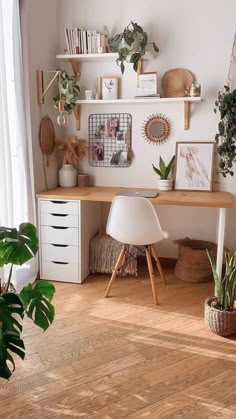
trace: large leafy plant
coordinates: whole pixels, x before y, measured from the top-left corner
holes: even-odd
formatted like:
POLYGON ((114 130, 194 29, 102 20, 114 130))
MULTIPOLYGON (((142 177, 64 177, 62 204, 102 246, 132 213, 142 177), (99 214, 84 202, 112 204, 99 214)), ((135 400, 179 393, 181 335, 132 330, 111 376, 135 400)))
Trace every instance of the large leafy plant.
POLYGON ((153 169, 155 172, 155 173, 159 175, 161 180, 167 180, 172 169, 173 169, 175 161, 175 157, 174 155, 168 164, 167 166, 160 155, 159 164, 159 168, 158 168, 152 164, 153 169))
POLYGON ((76 75, 71 75, 67 74, 64 70, 61 70, 59 74, 59 93, 55 98, 54 96, 53 100, 55 104, 55 108, 58 109, 59 102, 61 99, 64 103, 64 107, 65 111, 69 114, 72 112, 79 97, 80 89, 79 85, 78 85, 80 74, 80 73, 74 74, 76 75))
POLYGON ((216 289, 216 296, 217 294, 216 300, 214 303, 215 308, 226 311, 233 311, 234 307, 234 302, 236 298, 236 252, 232 256, 229 251, 225 251, 225 260, 226 264, 225 273, 221 281, 219 278, 216 269, 215 261, 211 253, 207 250, 208 257, 211 265, 214 280, 216 289))
POLYGON ((229 173, 232 177, 234 174, 233 166, 236 161, 236 89, 231 92, 229 86, 224 86, 224 89, 218 93, 218 98, 215 103, 216 107, 214 110, 216 114, 217 108, 220 114, 220 121, 218 125, 218 131, 215 136, 215 140, 217 144, 217 151, 219 159, 219 171, 225 178, 229 173))
POLYGON ((14 228, 0 227, 0 266, 9 265, 9 274, 6 284, 0 277, 0 376, 8 380, 15 369, 15 364, 13 354, 17 355, 23 360, 25 356, 25 348, 23 340, 21 337, 22 329, 22 321, 25 316, 29 317, 38 326, 44 330, 48 328, 53 321, 54 317, 54 308, 51 303, 55 290, 54 286, 48 282, 43 280, 38 282, 34 285, 29 284, 22 289, 20 293, 16 292, 11 282, 13 267, 15 265, 22 265, 36 255, 38 248, 38 241, 35 226, 29 223, 21 223, 18 230, 14 228))
POLYGON ((115 35, 110 41, 110 48, 112 52, 118 52, 117 64, 120 66, 122 74, 124 73, 125 69, 125 62, 132 63, 133 65, 133 69, 137 72, 139 60, 145 55, 147 45, 152 45, 155 51, 158 52, 159 50, 155 42, 148 42, 148 37, 147 33, 143 30, 141 26, 131 21, 131 22, 128 26, 124 28, 123 32, 115 35))

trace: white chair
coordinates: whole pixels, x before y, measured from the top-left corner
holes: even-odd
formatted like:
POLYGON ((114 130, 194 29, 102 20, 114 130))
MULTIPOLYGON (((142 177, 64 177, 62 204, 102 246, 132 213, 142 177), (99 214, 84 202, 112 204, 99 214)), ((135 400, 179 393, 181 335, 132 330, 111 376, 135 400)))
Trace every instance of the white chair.
POLYGON ((162 279, 165 282, 164 274, 158 257, 155 249, 154 244, 169 236, 161 228, 158 217, 154 208, 150 201, 147 198, 139 197, 115 196, 113 199, 108 218, 106 229, 107 234, 123 244, 122 249, 120 253, 106 291, 105 297, 108 297, 113 283, 120 268, 124 265, 129 245, 144 246, 146 247, 146 255, 152 290, 154 303, 158 305, 157 290, 153 270, 152 260, 151 256, 153 256, 162 279))

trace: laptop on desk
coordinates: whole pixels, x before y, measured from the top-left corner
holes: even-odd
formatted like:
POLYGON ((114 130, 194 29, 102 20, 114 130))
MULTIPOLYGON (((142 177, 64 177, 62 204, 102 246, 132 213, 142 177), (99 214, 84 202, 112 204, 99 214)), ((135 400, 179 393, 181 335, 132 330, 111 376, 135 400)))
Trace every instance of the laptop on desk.
POLYGON ((137 196, 138 197, 153 198, 157 197, 159 194, 159 192, 155 190, 142 190, 138 191, 132 190, 122 190, 117 193, 116 192, 116 196, 128 196, 133 197, 137 196))

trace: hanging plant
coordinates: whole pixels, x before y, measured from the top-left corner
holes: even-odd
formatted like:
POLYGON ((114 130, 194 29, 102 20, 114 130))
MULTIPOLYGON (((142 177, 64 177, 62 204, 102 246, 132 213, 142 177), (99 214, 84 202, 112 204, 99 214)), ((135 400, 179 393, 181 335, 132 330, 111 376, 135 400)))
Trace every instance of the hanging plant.
POLYGON ((59 101, 62 100, 64 101, 64 107, 65 111, 69 114, 72 112, 79 97, 80 89, 79 85, 78 85, 80 74, 80 73, 75 74, 77 75, 68 75, 63 69, 60 73, 59 78, 59 94, 55 97, 53 99, 55 108, 58 109, 59 101))
POLYGON ((110 48, 112 52, 118 52, 118 57, 116 61, 120 67, 123 75, 125 68, 124 62, 133 63, 133 69, 137 72, 139 60, 145 55, 147 45, 152 45, 156 53, 160 51, 155 43, 156 42, 148 42, 148 37, 147 33, 143 30, 141 26, 131 21, 131 23, 124 29, 122 33, 115 35, 110 41, 110 48))
POLYGON ((234 174, 233 166, 236 161, 236 89, 231 92, 229 86, 224 86, 224 89, 218 93, 218 98, 215 103, 216 107, 213 112, 217 113, 217 108, 220 113, 220 121, 218 125, 218 132, 215 136, 215 140, 217 144, 217 151, 219 158, 219 171, 225 178, 229 173, 232 177, 234 174))

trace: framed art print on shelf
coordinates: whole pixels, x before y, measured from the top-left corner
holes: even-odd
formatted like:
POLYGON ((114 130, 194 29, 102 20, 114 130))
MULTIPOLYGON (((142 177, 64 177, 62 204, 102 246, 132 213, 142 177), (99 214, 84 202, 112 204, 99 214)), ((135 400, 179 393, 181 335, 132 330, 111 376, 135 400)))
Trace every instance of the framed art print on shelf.
POLYGON ((100 80, 101 86, 100 84, 101 99, 104 100, 113 100, 118 99, 119 93, 119 78, 114 76, 108 77, 109 76, 105 77, 101 77, 100 80))
POLYGON ((143 73, 139 74, 138 79, 139 82, 138 95, 142 96, 146 95, 145 96, 151 95, 149 96, 156 95, 157 93, 157 73, 153 72, 146 72, 148 73, 143 73))
POLYGON ((176 153, 175 176, 175 190, 204 191, 212 191, 213 167, 214 160, 215 142, 176 142, 176 153))

